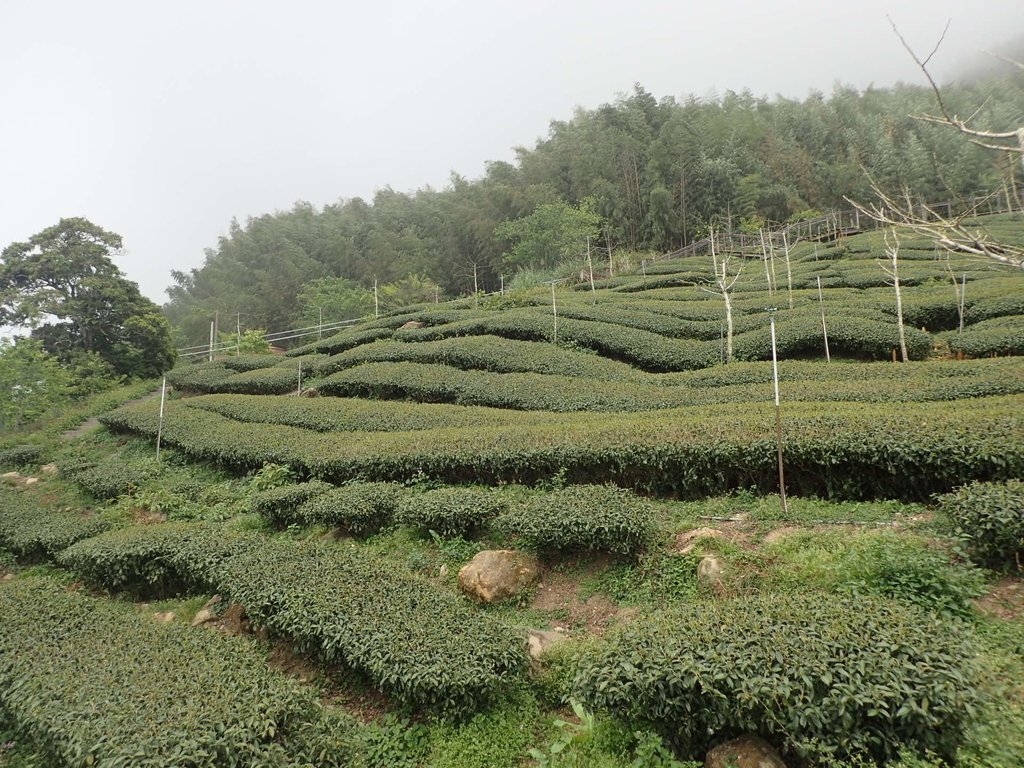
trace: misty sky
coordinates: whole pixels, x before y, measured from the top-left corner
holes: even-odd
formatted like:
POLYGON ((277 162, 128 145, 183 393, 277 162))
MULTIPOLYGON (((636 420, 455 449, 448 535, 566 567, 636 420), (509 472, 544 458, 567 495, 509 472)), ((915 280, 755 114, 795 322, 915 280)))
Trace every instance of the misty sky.
POLYGON ((914 47, 927 52, 950 17, 953 26, 933 68, 941 77, 962 57, 1024 32, 1022 0, 846 0, 722 0, 659 2, 434 0, 430 3, 183 0, 172 3, 96 0, 0 0, 0 246, 25 238, 65 217, 83 216, 125 237, 125 252, 115 261, 157 303, 165 302, 170 270, 197 267, 231 221, 289 208, 298 199, 320 204, 356 196, 370 197, 382 185, 406 192, 427 185, 443 188, 452 170, 471 179, 482 175, 487 159, 512 159, 512 146, 532 146, 552 119, 569 119, 574 106, 595 107, 640 83, 657 97, 751 89, 756 95, 806 96, 810 88, 830 92, 835 81, 859 87, 922 79, 887 25, 889 12, 914 47))

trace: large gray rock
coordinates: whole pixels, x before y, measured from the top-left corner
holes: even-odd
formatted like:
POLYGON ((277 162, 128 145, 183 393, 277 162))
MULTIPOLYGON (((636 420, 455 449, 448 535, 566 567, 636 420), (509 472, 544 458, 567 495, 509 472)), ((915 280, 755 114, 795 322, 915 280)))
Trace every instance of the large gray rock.
POLYGON ((745 735, 716 746, 707 753, 705 761, 705 768, 786 768, 785 764, 775 749, 770 744, 760 737, 752 735, 745 735))
POLYGON ((720 595, 726 591, 726 584, 725 580, 726 570, 724 562, 720 559, 712 555, 706 555, 699 563, 697 571, 697 583, 700 590, 720 595))
POLYGON ((534 584, 540 576, 540 567, 536 558, 516 550, 486 550, 479 553, 466 565, 461 568, 458 574, 458 585, 463 592, 485 603, 494 603, 519 594, 534 584))
POLYGON ((534 661, 539 661, 541 657, 547 649, 553 646, 564 642, 568 639, 564 633, 556 631, 529 629, 527 635, 529 654, 534 661))

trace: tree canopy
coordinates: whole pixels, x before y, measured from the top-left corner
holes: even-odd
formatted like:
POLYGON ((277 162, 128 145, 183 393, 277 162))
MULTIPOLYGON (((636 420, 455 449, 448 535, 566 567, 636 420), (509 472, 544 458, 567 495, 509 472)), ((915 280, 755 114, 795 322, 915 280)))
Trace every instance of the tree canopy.
POLYGON ((82 218, 67 218, 21 242, 10 243, 0 254, 0 324, 31 327, 31 337, 40 341, 44 349, 66 364, 85 353, 98 355, 117 375, 146 376, 156 375, 173 364, 175 353, 169 325, 155 304, 140 293, 137 284, 126 279, 110 257, 121 249, 121 237, 82 218))
POLYGON ((589 197, 577 206, 572 206, 560 200, 539 205, 529 216, 503 222, 495 229, 495 237, 512 242, 512 249, 504 256, 506 263, 514 266, 538 269, 550 269, 569 258, 583 254, 590 240, 597 241, 603 224, 602 218, 594 211, 595 201, 589 197))
MULTIPOLYGON (((366 289, 417 274, 436 282, 447 296, 473 291, 474 265, 479 289, 492 291, 511 276, 502 224, 540 214, 546 205, 573 207, 592 197, 593 211, 603 219, 600 247, 667 252, 706 235, 711 227, 739 226, 740 222, 780 222, 808 209, 848 208, 844 196, 865 200, 871 192, 864 170, 885 188, 897 190, 909 184, 919 197, 931 203, 1006 187, 1011 195, 1022 188, 1021 172, 941 127, 910 117, 933 108, 933 92, 927 87, 899 85, 890 89, 837 87, 830 97, 814 92, 804 100, 759 98, 746 91, 718 96, 658 99, 638 84, 631 93, 594 109, 578 109, 569 120, 553 120, 546 135, 530 147, 517 147, 514 162, 490 162, 481 178, 472 181, 454 174, 446 188, 405 193, 383 188, 370 201, 353 197, 321 208, 300 202, 290 210, 233 223, 199 269, 175 273, 167 315, 197 343, 202 341, 215 311, 241 313, 258 326, 277 330, 301 323, 302 308, 294 299, 306 284, 322 278, 345 278, 366 289)), ((949 110, 975 116, 978 126, 1008 126, 1024 109, 1024 73, 951 85, 943 91, 949 110)))

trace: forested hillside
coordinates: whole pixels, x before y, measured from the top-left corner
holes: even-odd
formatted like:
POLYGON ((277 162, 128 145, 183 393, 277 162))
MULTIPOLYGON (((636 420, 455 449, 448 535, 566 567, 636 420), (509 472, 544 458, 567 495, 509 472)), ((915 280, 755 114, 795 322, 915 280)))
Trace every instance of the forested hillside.
MULTIPOLYGON (((299 202, 290 210, 232 223, 228 235, 207 251, 205 265, 188 273, 175 272, 166 314, 191 340, 205 340, 212 313, 242 314, 248 327, 279 328, 303 320, 304 307, 296 298, 305 285, 322 278, 345 278, 364 288, 413 276, 440 295, 457 295, 477 288, 493 291, 516 270, 503 258, 511 244, 494 233, 500 223, 528 215, 544 202, 587 203, 601 220, 595 247, 666 252, 705 235, 711 225, 752 227, 797 218, 809 211, 848 206, 842 197, 870 198, 865 170, 883 187, 895 191, 907 186, 917 198, 932 201, 1020 186, 1006 157, 975 146, 956 133, 913 119, 912 115, 935 109, 931 89, 905 85, 862 92, 838 86, 830 98, 816 93, 801 101, 728 92, 722 97, 657 98, 637 84, 631 94, 592 110, 578 109, 569 120, 552 122, 548 134, 531 148, 517 147, 515 163, 490 162, 482 178, 470 180, 454 175, 445 190, 425 188, 409 194, 383 187, 370 202, 356 197, 320 208, 299 202)), ((1019 74, 945 87, 943 94, 950 113, 977 114, 975 125, 1002 129, 1017 125, 1024 108, 1024 76, 1019 74)))

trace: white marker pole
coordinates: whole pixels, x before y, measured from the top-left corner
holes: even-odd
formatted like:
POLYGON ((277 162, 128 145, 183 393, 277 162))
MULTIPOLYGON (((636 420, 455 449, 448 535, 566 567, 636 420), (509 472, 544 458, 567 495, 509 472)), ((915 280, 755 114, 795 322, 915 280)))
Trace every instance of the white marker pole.
POLYGON ((770 317, 770 332, 771 336, 774 394, 778 464, 779 486, 781 509, 784 514, 788 514, 785 486, 783 452, 782 429, 778 371, 776 338, 774 317, 770 317))

